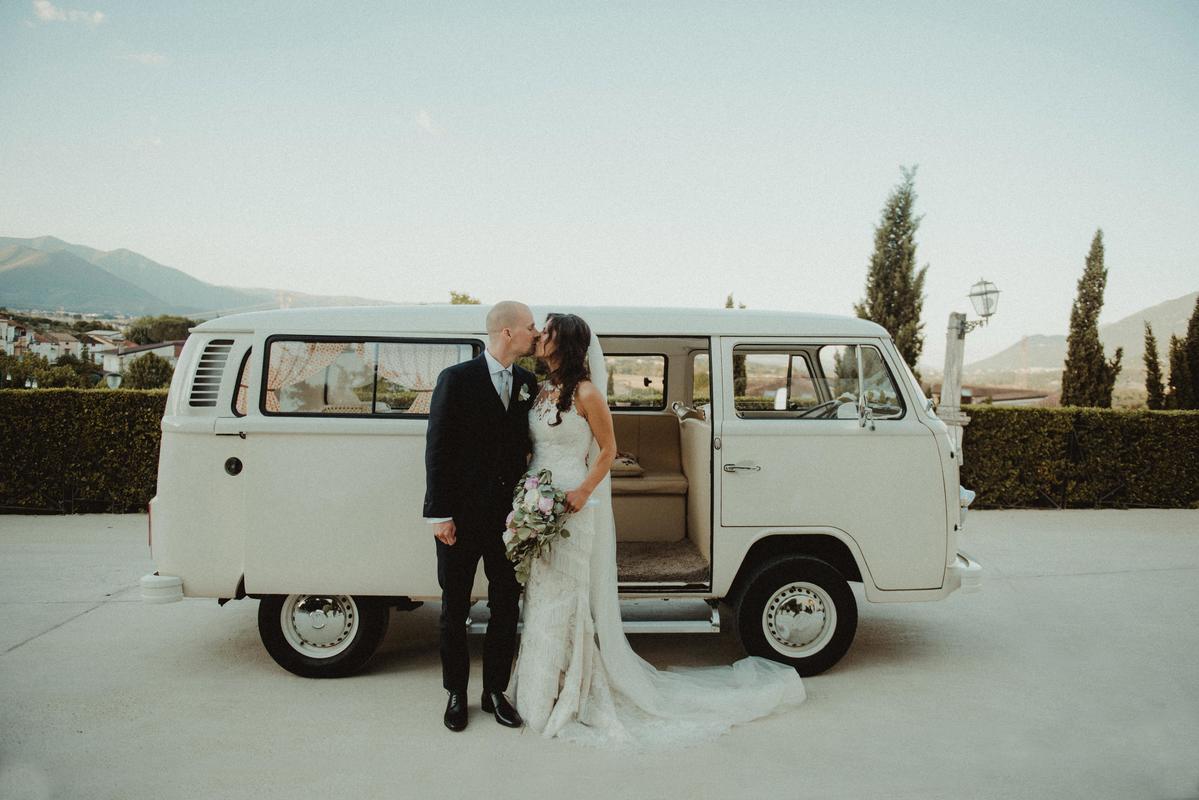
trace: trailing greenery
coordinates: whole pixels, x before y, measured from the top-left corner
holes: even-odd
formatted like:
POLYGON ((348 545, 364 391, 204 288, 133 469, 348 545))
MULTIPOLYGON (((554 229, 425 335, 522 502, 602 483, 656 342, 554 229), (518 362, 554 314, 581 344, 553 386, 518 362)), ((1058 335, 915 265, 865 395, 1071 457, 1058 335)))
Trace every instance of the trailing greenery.
POLYGON ((961 483, 979 494, 973 508, 1199 507, 1199 412, 1143 411, 1071 408, 1025 408, 970 406, 966 410, 972 420, 966 428, 961 483))
POLYGON ((144 510, 155 490, 160 438, 160 422, 165 409, 166 391, 58 389, 0 390, 0 511, 26 513, 134 512, 144 510))
POLYGON ((1077 284, 1077 296, 1072 306, 1067 344, 1067 354, 1062 377, 1061 404, 1067 406, 1110 408, 1114 385, 1121 368, 1123 349, 1118 347, 1112 360, 1106 360, 1103 346, 1099 338, 1098 321, 1102 307, 1107 274, 1104 262, 1103 230, 1097 230, 1085 261, 1084 271, 1077 284))
MULTIPOLYGON (((978 493, 974 508, 1199 507, 1199 411, 1128 411, 1072 408, 1050 409, 973 406, 967 409, 973 421, 966 427, 962 483, 978 493)), ((0 390, 0 511, 24 513, 138 512, 144 509, 155 490, 165 391, 53 389, 45 390, 0 390)), ((738 398, 738 403, 768 409, 774 407, 770 398, 738 398)))
POLYGON ((874 248, 868 269, 865 298, 853 308, 857 316, 878 323, 891 334, 901 355, 914 372, 924 344, 923 325, 921 318, 924 296, 923 288, 928 265, 916 270, 916 247, 915 234, 922 218, 913 214, 916 196, 914 189, 915 168, 901 168, 903 179, 893 190, 887 199, 878 225, 875 229, 874 248))

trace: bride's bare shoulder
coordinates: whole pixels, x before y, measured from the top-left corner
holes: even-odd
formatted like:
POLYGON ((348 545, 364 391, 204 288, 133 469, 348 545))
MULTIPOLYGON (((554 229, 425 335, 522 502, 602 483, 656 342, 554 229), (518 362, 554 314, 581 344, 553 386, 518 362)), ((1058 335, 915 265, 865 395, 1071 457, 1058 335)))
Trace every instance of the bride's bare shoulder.
POLYGON ((602 404, 606 404, 606 398, 592 381, 584 379, 580 381, 576 389, 575 398, 585 417, 588 409, 596 409, 602 404))

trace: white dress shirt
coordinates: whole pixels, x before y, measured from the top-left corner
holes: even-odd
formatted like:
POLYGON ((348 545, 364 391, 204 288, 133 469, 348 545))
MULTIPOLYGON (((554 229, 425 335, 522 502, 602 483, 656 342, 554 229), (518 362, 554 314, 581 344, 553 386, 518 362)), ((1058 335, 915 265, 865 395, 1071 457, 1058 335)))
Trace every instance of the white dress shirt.
MULTIPOLYGON (((493 356, 486 348, 484 354, 488 367, 493 386, 502 402, 501 381, 501 373, 507 372, 509 385, 510 396, 515 390, 513 373, 511 363, 506 367, 493 356)), ((425 522, 432 524, 449 521, 452 517, 429 518, 425 517, 425 522)))

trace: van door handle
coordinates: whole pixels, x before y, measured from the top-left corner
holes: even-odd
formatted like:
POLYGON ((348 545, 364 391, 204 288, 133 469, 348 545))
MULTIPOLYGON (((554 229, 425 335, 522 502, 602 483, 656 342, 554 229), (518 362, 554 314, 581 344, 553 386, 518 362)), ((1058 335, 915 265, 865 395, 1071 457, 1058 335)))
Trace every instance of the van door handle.
POLYGON ((734 473, 739 470, 748 471, 761 471, 761 466, 757 465, 749 466, 733 464, 723 464, 723 470, 728 473, 734 473))

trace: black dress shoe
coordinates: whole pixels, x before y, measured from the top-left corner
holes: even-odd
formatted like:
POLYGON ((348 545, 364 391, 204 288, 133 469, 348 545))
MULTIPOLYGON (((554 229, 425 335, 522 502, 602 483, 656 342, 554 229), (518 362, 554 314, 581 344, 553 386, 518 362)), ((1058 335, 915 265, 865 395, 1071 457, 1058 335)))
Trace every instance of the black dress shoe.
POLYGON ((444 717, 444 725, 452 731, 458 732, 466 729, 468 717, 466 696, 465 692, 450 691, 444 717))
POLYGON ((497 722, 508 727, 517 728, 523 726, 523 720, 517 711, 510 703, 503 693, 497 692, 484 691, 481 701, 482 710, 487 713, 493 713, 497 722))

